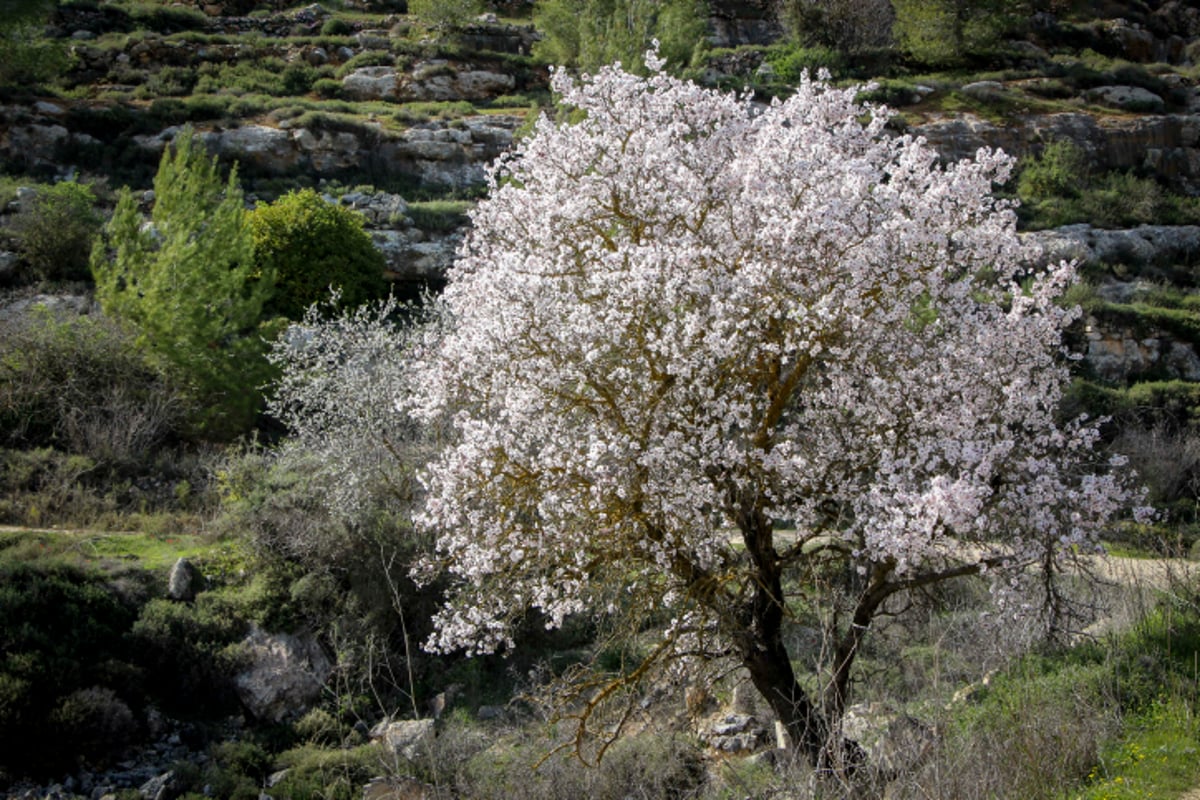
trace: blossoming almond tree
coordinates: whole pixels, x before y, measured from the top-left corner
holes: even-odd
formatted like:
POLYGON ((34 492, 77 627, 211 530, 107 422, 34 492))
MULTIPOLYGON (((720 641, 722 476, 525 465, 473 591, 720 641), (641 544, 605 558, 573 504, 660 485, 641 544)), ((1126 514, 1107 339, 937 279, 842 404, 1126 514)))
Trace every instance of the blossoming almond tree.
POLYGON ((665 614, 671 622, 638 661, 584 686, 574 713, 583 742, 597 705, 676 658, 720 655, 735 658, 813 764, 854 752, 833 746, 855 656, 874 618, 896 594, 961 576, 1050 564, 1063 552, 1092 548, 1105 523, 1130 505, 1132 493, 1097 454, 1095 424, 1055 421, 1067 373, 1059 339, 1077 313, 1054 304, 1074 276, 1066 264, 1035 272, 1026 267, 1011 211, 989 193, 1009 173, 1010 159, 992 151, 942 169, 922 141, 885 135, 886 109, 856 105, 854 93, 805 79, 791 99, 764 107, 655 72, 644 80, 612 67, 577 82, 558 70, 553 87, 581 119, 561 125, 546 118, 499 169, 489 198, 479 205, 444 297, 454 327, 415 379, 417 415, 450 423, 451 438, 426 470, 427 501, 419 522, 439 533, 437 553, 425 566, 455 579, 431 648, 484 653, 510 644, 513 624, 528 608, 540 609, 550 627, 579 612, 665 614), (800 686, 781 632, 788 613, 784 579, 831 560, 852 567, 851 615, 835 641, 826 690, 816 697, 800 686))

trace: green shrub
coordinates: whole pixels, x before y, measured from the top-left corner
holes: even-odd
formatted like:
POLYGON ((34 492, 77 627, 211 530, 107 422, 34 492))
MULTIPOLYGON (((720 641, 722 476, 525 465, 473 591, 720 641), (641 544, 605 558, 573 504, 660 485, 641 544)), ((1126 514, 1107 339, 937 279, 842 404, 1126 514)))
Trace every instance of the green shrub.
POLYGON ((48 82, 60 76, 69 68, 71 61, 66 49, 60 41, 48 39, 42 35, 42 26, 29 18, 19 17, 14 19, 0 19, 0 52, 4 53, 0 61, 0 87, 24 88, 48 82))
POLYGON ((32 564, 0 565, 0 740, 6 743, 0 754, 0 772, 6 767, 23 774, 37 774, 70 766, 77 756, 99 758, 108 754, 111 743, 104 739, 103 732, 121 738, 133 735, 126 704, 113 691, 90 688, 118 682, 117 691, 137 692, 137 686, 124 645, 133 614, 107 586, 103 578, 60 563, 32 564), (63 725, 73 721, 83 726, 70 746, 63 739, 63 725))
POLYGON ((786 47, 774 48, 768 52, 767 61, 779 79, 790 85, 799 83, 802 74, 806 73, 814 79, 820 70, 826 70, 837 76, 844 68, 845 58, 840 52, 828 47, 815 46, 813 47, 786 47))
POLYGON ((298 63, 292 63, 285 68, 282 74, 282 87, 285 95, 300 95, 308 93, 317 77, 316 69, 306 64, 298 63))
POLYGON ((408 213, 415 226, 425 231, 438 232, 450 232, 466 224, 468 219, 467 213, 475 204, 469 201, 443 200, 413 202, 409 204, 408 213))
POLYGON ((125 6, 130 19, 138 27, 164 34, 190 30, 205 30, 208 26, 208 18, 203 12, 195 8, 176 5, 165 5, 148 2, 136 2, 125 6))
POLYGON ((913 59, 923 64, 940 67, 962 64, 968 56, 995 49, 1003 33, 1030 10, 1026 3, 995 0, 894 0, 895 19, 893 34, 899 46, 913 59))
POLYGON ((58 747, 81 756, 86 755, 92 759, 107 759, 119 754, 124 747, 135 739, 138 733, 138 725, 129 706, 110 688, 94 686, 72 692, 62 699, 50 715, 50 725, 58 731, 58 747))
POLYGON ((370 50, 355 55, 339 66, 335 73, 335 77, 340 79, 345 77, 355 70, 363 67, 384 66, 395 66, 395 56, 386 51, 370 50))
POLYGON ((237 704, 231 680, 241 662, 235 644, 245 633, 246 623, 237 606, 221 593, 207 592, 198 596, 194 605, 163 599, 152 600, 143 607, 131 630, 131 639, 139 653, 139 661, 146 670, 145 687, 147 692, 160 699, 164 709, 172 713, 215 718, 236 708, 237 704))
POLYGON ((89 277, 88 258, 92 244, 101 227, 101 219, 94 207, 96 197, 89 186, 71 182, 63 182, 39 189, 33 200, 15 216, 10 228, 31 271, 36 278, 44 280, 79 280, 89 277))
POLYGON ((328 299, 331 287, 339 291, 339 302, 344 307, 352 307, 384 295, 384 260, 364 229, 361 215, 347 208, 329 203, 310 188, 288 194, 273 203, 259 206, 248 216, 254 244, 254 262, 261 273, 275 275, 275 291, 266 307, 267 313, 281 315, 293 320, 301 318, 309 306, 328 299))
POLYGON ((408 12, 430 28, 440 31, 453 31, 463 28, 482 12, 483 6, 480 0, 407 0, 408 12))
POLYGON ((1022 161, 1017 184, 1017 193, 1023 202, 1034 202, 1051 197, 1072 197, 1078 195, 1079 188, 1087 183, 1091 168, 1087 154, 1071 140, 1057 140, 1046 145, 1038 157, 1022 161))
POLYGON ((335 99, 341 97, 342 85, 341 81, 330 78, 322 78, 315 81, 312 85, 312 91, 324 98, 335 99))
POLYGON ((335 17, 327 20, 321 27, 320 32, 322 36, 350 36, 354 31, 353 26, 344 19, 335 17))

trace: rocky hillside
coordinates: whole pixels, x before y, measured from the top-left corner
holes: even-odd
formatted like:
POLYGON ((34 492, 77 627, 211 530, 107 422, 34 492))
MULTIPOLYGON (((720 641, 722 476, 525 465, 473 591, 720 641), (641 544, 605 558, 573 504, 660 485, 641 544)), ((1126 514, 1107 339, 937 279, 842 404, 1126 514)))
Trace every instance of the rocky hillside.
MULTIPOLYGON (((146 188, 164 146, 184 123, 194 126, 224 163, 236 164, 249 201, 268 200, 296 187, 316 187, 329 198, 363 212, 393 281, 403 286, 439 285, 448 267, 470 204, 484 191, 486 168, 549 102, 547 65, 533 55, 538 37, 527 2, 499 6, 454 32, 432 29, 388 0, 336 4, 232 3, 157 4, 73 0, 59 5, 45 33, 69 52, 71 65, 57 81, 33 89, 9 88, 0 103, 0 162, 15 183, 78 176, 102 186, 146 188)), ((895 46, 836 52, 787 37, 770 0, 718 0, 709 6, 708 41, 688 73, 715 86, 750 87, 764 98, 786 93, 803 68, 830 67, 836 80, 879 81, 865 96, 898 108, 895 128, 926 138, 948 162, 984 147, 1000 147, 1021 159, 1021 178, 1002 190, 1020 197, 1023 222, 1054 256, 1079 257, 1092 288, 1079 296, 1089 314, 1078 343, 1091 357, 1083 375, 1096 383, 1090 398, 1114 412, 1143 405, 1129 396, 1130 383, 1152 383, 1179 408, 1193 407, 1191 382, 1200 377, 1195 260, 1200 208, 1200 86, 1196 85, 1200 10, 1181 1, 1056 4, 1009 28, 1004 37, 946 68, 925 65, 895 46)), ((18 256, 0 255, 0 280, 20 282, 18 256)))

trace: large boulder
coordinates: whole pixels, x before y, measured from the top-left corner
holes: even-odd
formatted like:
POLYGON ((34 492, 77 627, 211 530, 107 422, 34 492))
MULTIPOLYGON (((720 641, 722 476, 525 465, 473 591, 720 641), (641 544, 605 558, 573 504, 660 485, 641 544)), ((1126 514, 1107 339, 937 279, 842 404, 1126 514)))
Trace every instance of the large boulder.
POLYGON ((342 83, 342 92, 347 98, 358 101, 389 100, 396 99, 398 88, 398 73, 394 67, 384 66, 372 66, 355 69, 344 77, 342 83))
POLYGON ((175 562, 169 573, 167 594, 170 599, 187 602, 193 601, 203 582, 203 577, 198 568, 185 557, 181 557, 175 562))
POLYGON ((255 626, 241 644, 247 655, 249 666, 235 677, 235 687, 241 701, 255 718, 266 721, 277 722, 303 714, 319 698, 325 681, 332 670, 332 665, 316 640, 310 636, 267 633, 255 626))

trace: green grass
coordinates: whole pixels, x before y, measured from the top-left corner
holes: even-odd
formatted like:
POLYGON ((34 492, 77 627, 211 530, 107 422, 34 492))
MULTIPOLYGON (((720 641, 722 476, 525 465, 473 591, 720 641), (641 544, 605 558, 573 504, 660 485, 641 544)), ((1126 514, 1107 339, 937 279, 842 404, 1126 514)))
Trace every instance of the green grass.
POLYGON ((0 531, 0 565, 23 563, 43 563, 53 561, 63 561, 81 566, 103 566, 123 563, 134 564, 143 569, 152 571, 165 570, 181 557, 192 559, 211 554, 217 547, 210 539, 194 533, 152 534, 135 532, 123 533, 92 531, 47 530, 0 531))
POLYGON ((1127 734, 1105 748, 1100 761, 1088 776, 1089 787, 1076 796, 1076 800, 1147 800, 1151 798, 1175 798, 1192 789, 1200 787, 1200 728, 1193 709, 1186 703, 1177 699, 1158 705, 1130 726, 1127 734))
POLYGON ((410 202, 408 214, 415 226, 427 231, 448 232, 466 223, 468 211, 475 205, 472 201, 460 200, 430 200, 428 201, 410 202))

